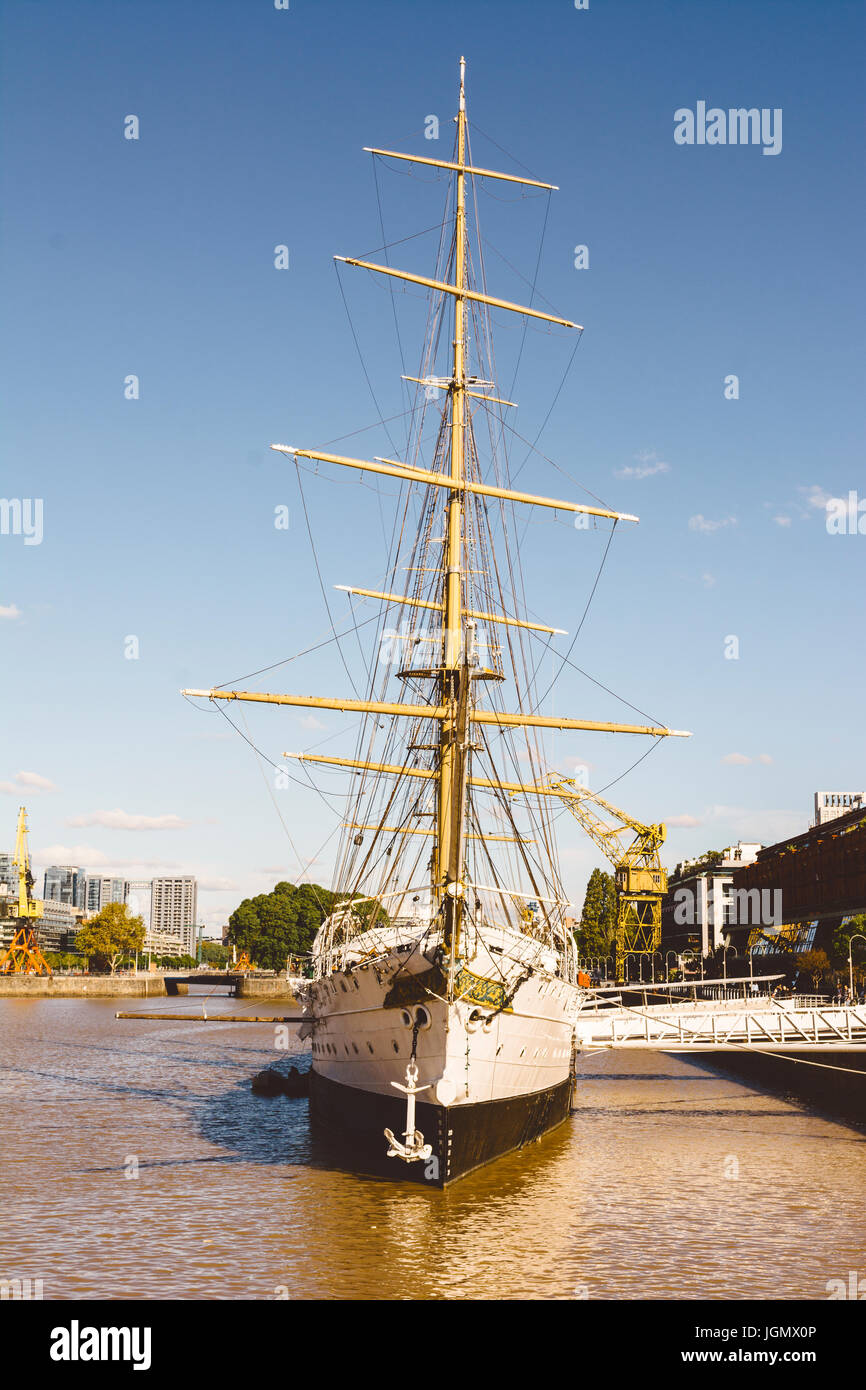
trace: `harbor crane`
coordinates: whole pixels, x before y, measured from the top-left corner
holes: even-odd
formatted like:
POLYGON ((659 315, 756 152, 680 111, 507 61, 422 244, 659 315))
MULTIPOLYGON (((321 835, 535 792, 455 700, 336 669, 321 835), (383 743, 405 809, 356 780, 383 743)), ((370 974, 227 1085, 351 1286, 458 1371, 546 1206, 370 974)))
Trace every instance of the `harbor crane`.
POLYGON ((577 783, 575 779, 555 778, 547 786, 561 797, 563 803, 613 865, 618 901, 615 947, 615 965, 617 982, 625 981, 627 956, 632 955, 652 957, 661 940, 661 903, 667 889, 667 876, 658 852, 667 837, 664 823, 645 825, 577 783))
POLYGON ((52 974, 51 970, 40 949, 33 924, 44 915, 44 903, 32 896, 34 882, 27 843, 27 818, 26 807, 19 808, 15 852, 13 864, 17 872, 18 886, 17 903, 9 893, 0 895, 0 919, 12 919, 16 925, 11 944, 0 957, 0 974, 52 974))

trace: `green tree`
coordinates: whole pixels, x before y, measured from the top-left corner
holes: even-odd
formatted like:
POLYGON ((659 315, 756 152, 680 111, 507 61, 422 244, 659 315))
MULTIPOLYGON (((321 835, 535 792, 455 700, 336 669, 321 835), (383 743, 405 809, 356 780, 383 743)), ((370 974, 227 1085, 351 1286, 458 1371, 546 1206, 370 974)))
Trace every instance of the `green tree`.
POLYGON ((812 984, 813 989, 817 991, 821 983, 830 971, 830 959, 825 951, 819 949, 808 951, 797 956, 796 961, 799 970, 808 977, 812 984))
POLYGON ((44 956, 52 970, 72 969, 76 968, 82 969, 86 963, 83 956, 67 952, 44 951, 44 956))
MULTIPOLYGON (((345 897, 315 884, 305 883, 296 885, 283 881, 276 884, 271 892, 243 900, 229 918, 229 941, 239 951, 247 951, 251 960, 262 969, 284 970, 288 956, 309 955, 315 937, 323 921, 345 897)), ((378 925, 387 925, 389 918, 377 903, 358 905, 353 911, 362 923, 371 921, 374 914, 378 925)))
POLYGON ((75 948, 88 958, 90 968, 102 974, 107 970, 114 975, 123 956, 140 949, 144 944, 145 930, 143 919, 139 916, 133 916, 125 903, 109 903, 94 917, 84 924, 76 935, 75 948))
POLYGON ((229 949, 220 942, 203 939, 201 947, 202 962, 222 969, 228 962, 231 954, 229 949))
POLYGON ((579 954, 584 957, 593 956, 603 957, 613 953, 615 940, 617 917, 617 895, 614 877, 599 869, 593 869, 587 884, 580 925, 575 935, 579 954))
MULTIPOLYGON (((305 883, 296 885, 283 881, 276 884, 271 892, 243 900, 229 918, 229 941, 240 952, 245 950, 256 965, 263 969, 284 970, 288 956, 309 955, 315 936, 323 921, 345 897, 315 884, 305 883)), ((389 918, 377 903, 359 904, 353 911, 362 923, 372 921, 374 914, 377 925, 388 925, 389 918)))
POLYGON ((243 900, 229 918, 229 941, 240 951, 247 951, 251 959, 262 969, 284 969, 288 955, 308 954, 317 931, 325 917, 331 912, 336 896, 333 892, 313 884, 294 885, 284 881, 276 884, 271 892, 243 900))
POLYGON ((866 941, 858 940, 851 946, 852 937, 859 934, 866 937, 866 914, 858 914, 836 928, 833 935, 830 953, 832 963, 835 968, 848 970, 849 950, 853 960, 855 978, 860 978, 866 959, 866 941))

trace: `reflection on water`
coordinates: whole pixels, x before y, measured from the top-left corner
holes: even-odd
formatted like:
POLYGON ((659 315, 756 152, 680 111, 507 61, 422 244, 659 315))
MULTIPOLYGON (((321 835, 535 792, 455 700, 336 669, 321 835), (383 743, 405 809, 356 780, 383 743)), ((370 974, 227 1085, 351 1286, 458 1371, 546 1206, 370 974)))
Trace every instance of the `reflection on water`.
MULTIPOLYGON (((309 1054, 292 1029, 290 1050, 277 1050, 274 1025, 115 1021, 112 1000, 7 1000, 0 1002, 3 1219, 0 1278, 43 1278, 46 1298, 483 1298, 826 1298, 826 1281, 866 1269, 864 1203, 866 1134, 680 1058, 640 1053, 596 1054, 583 1060, 574 1117, 557 1132, 442 1191, 354 1175, 310 1136, 306 1100, 253 1097, 248 1079, 265 1065, 308 1065, 309 1054)), ((237 1000, 208 1000, 208 1010, 241 1011, 237 1000)), ((177 1012, 191 1012, 192 999, 177 1000, 177 1012)))

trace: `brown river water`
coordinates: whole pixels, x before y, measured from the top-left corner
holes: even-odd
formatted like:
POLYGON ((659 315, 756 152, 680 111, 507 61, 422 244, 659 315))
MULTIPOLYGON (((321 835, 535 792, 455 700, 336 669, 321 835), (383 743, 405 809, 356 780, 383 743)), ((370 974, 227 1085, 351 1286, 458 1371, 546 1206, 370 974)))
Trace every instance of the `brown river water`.
MULTIPOLYGON (((866 1132, 673 1055, 601 1052, 581 1060, 575 1115, 559 1131, 442 1191, 360 1176, 336 1164, 310 1133, 306 1099, 254 1097, 249 1078, 264 1066, 309 1065, 309 1052, 291 1027, 288 1048, 279 1048, 274 1025, 114 1020, 115 1009, 196 1010, 202 1002, 193 995, 176 1001, 0 1000, 0 1279, 42 1279, 45 1299, 132 1298, 209 1299, 827 1299, 827 1280, 866 1276, 866 1132)), ((212 998, 207 1012, 263 1012, 263 1005, 212 998)))

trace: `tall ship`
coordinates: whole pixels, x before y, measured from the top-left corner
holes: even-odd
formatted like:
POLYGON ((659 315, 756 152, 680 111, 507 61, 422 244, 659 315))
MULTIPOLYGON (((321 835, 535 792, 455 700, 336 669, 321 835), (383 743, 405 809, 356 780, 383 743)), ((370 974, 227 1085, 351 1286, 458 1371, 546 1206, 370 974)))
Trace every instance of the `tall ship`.
POLYGON ((348 791, 333 886, 337 896, 315 939, 303 1030, 311 1045, 311 1118, 345 1143, 359 1166, 442 1187, 565 1122, 572 1102, 574 1025, 587 993, 569 924, 570 905, 559 868, 554 824, 562 786, 546 765, 541 739, 552 730, 668 736, 673 729, 540 713, 548 693, 537 679, 538 656, 562 630, 536 620, 527 604, 518 539, 528 509, 541 508, 613 525, 638 519, 603 507, 515 490, 509 472, 507 402, 496 385, 491 310, 575 332, 581 326, 538 308, 511 303, 488 293, 475 193, 481 183, 552 191, 555 186, 516 174, 480 168, 472 163, 465 97, 465 62, 461 57, 453 159, 444 160, 373 149, 372 156, 447 171, 448 195, 436 263, 429 277, 346 256, 334 259, 427 291, 427 332, 411 389, 416 393, 406 458, 357 458, 283 443, 270 446, 293 459, 400 481, 391 544, 379 576, 361 576, 345 588, 355 601, 376 604, 378 628, 365 691, 328 695, 301 695, 215 689, 183 692, 217 701, 247 701, 353 713, 360 718, 353 757, 293 753, 313 776, 324 766, 342 769, 348 791))

